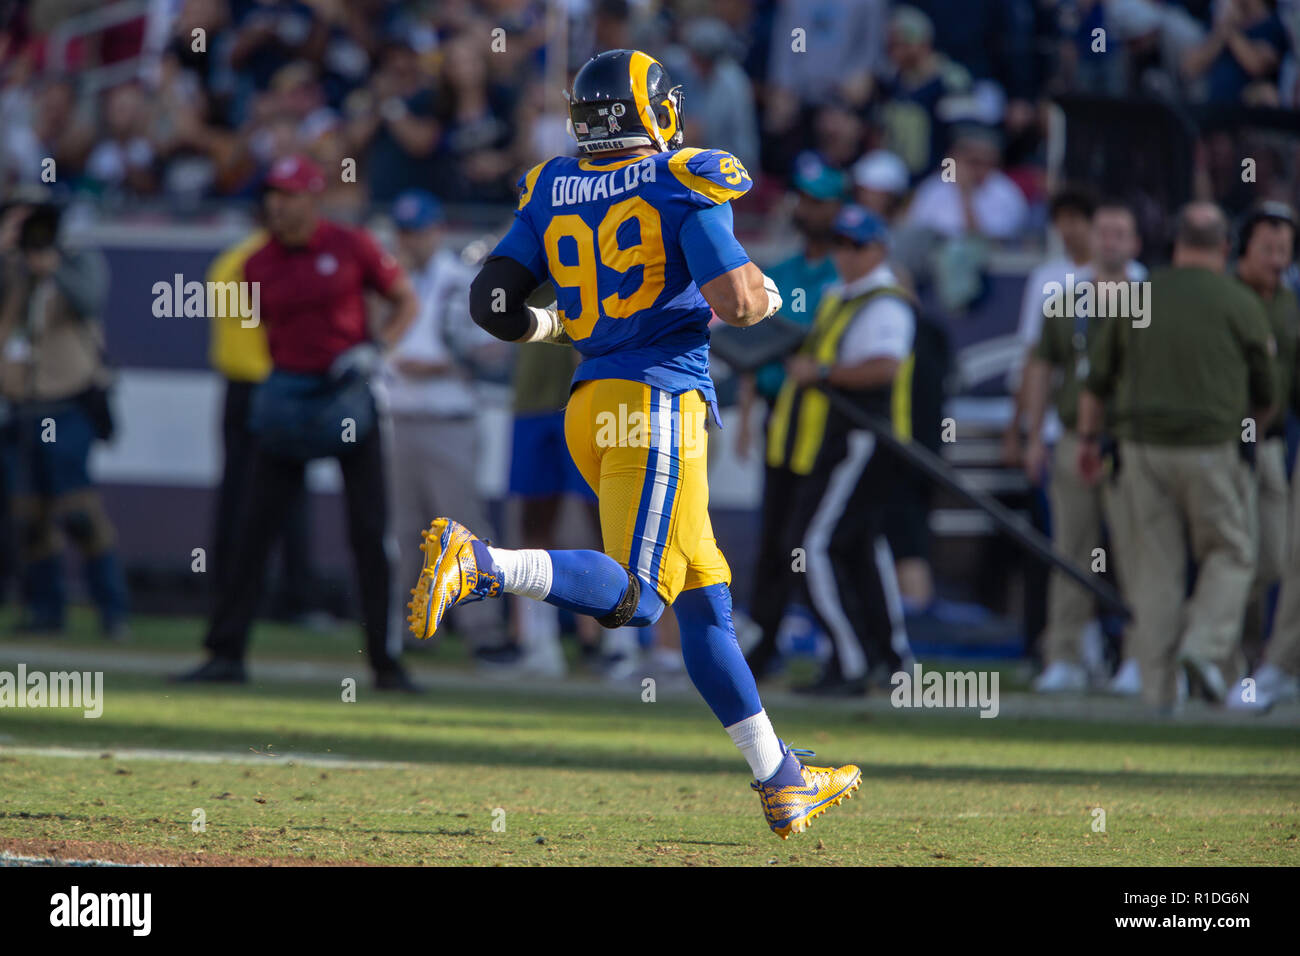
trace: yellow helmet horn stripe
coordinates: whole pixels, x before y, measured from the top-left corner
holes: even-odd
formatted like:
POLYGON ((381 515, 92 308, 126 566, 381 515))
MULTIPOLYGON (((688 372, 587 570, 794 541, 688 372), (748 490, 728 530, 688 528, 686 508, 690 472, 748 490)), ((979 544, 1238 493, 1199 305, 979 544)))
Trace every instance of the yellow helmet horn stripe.
POLYGON ((677 117, 673 105, 671 97, 666 97, 661 103, 667 108, 667 112, 669 119, 669 126, 666 128, 660 127, 661 132, 663 137, 666 142, 671 141, 677 132, 677 117))
MULTIPOLYGON (((665 136, 660 131, 654 112, 650 105, 648 93, 648 70, 651 65, 658 64, 657 60, 640 51, 634 51, 629 62, 633 95, 638 115, 651 133, 658 136, 662 141, 659 146, 666 147, 666 141, 671 135, 665 136)), ((676 122, 674 118, 672 128, 675 133, 676 122)))

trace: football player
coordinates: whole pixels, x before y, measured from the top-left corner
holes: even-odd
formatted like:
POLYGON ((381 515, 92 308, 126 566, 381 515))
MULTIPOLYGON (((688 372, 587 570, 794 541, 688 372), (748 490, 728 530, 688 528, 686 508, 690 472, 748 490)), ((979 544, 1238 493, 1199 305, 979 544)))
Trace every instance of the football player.
POLYGON ((578 72, 568 95, 571 130, 584 156, 552 158, 525 173, 514 225, 486 260, 471 289, 471 312, 477 324, 504 341, 572 344, 581 354, 565 415, 566 442, 577 468, 598 496, 604 552, 491 548, 460 524, 440 516, 424 534, 425 567, 412 594, 410 624, 417 638, 431 637, 449 606, 510 592, 595 617, 604 627, 645 626, 674 605, 688 675, 748 761, 771 829, 784 839, 860 787, 858 767, 810 768, 775 733, 734 635, 728 564, 718 549, 709 518, 705 422, 718 417, 709 368, 709 324, 713 313, 732 326, 748 327, 777 312, 782 298, 733 236, 731 203, 753 186, 746 168, 727 151, 683 147, 682 96, 659 61, 640 51, 615 50, 596 55, 578 72), (528 306, 527 298, 548 279, 557 293, 553 309, 528 306))

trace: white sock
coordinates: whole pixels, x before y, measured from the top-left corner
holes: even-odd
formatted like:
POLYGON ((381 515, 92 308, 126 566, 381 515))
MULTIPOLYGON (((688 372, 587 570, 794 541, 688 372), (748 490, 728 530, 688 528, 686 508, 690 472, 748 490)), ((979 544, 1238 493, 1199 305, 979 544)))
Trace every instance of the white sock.
POLYGON ((553 570, 551 558, 547 551, 535 549, 510 550, 488 547, 489 555, 501 570, 503 579, 503 588, 506 592, 540 600, 545 599, 550 593, 553 570))
POLYGON ((779 768, 784 758, 781 745, 765 709, 756 714, 726 728, 726 731, 745 757, 757 781, 762 782, 773 776, 779 768))

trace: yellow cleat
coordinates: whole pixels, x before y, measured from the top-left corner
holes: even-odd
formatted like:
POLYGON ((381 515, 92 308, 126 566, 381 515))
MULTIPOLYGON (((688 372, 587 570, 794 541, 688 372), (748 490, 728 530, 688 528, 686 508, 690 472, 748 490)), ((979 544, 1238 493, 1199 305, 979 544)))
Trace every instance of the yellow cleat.
POLYGON ((489 557, 485 544, 461 524, 451 519, 439 517, 432 522, 430 529, 422 532, 421 550, 425 553, 424 565, 408 606, 408 625, 415 637, 423 640, 433 636, 447 610, 455 605, 498 596, 502 593, 501 574, 489 557))
POLYGON ((861 786, 861 770, 852 764, 834 768, 804 766, 797 758, 802 755, 813 756, 811 751, 787 749, 785 762, 777 773, 765 783, 752 782, 751 787, 759 793, 766 819, 772 831, 784 840, 791 834, 805 832, 815 818, 852 795, 861 786))

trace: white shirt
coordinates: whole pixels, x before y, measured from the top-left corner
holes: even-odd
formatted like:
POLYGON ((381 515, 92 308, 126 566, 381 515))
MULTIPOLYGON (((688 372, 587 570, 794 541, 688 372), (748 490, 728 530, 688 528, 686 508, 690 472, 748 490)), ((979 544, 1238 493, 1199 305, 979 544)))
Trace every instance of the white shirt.
MULTIPOLYGON (((1043 263, 1034 270, 1027 279, 1023 294, 1017 338, 1027 350, 1036 346, 1040 338, 1044 317, 1044 305, 1048 297, 1045 291, 1049 283, 1059 283, 1063 289, 1067 284, 1068 275, 1073 274, 1075 284, 1095 281, 1095 268, 1089 264, 1079 265, 1067 259, 1061 259, 1043 263)), ((1124 267, 1129 281, 1145 281, 1148 272, 1139 262, 1131 261, 1124 267)))
MULTIPOLYGON (((905 301, 894 296, 881 296, 866 303, 853 318, 839 342, 837 360, 844 364, 855 365, 874 358, 888 357, 901 361, 911 353, 915 332, 915 320, 911 306, 905 301)), ((898 286, 898 280, 886 262, 882 263, 864 277, 832 288, 843 298, 851 298, 881 287, 898 286)))
MULTIPOLYGON (((1024 228, 1028 212, 1028 205, 1022 192, 1008 176, 994 169, 974 192, 972 206, 980 233, 994 239, 1010 239, 1018 235, 1024 228)), ((939 172, 928 177, 920 184, 906 217, 907 223, 928 228, 946 237, 955 238, 968 233, 958 183, 943 181, 939 172)))
POLYGON ((454 253, 441 248, 421 268, 410 273, 419 306, 416 318, 388 356, 381 379, 389 410, 401 414, 423 414, 438 417, 459 417, 474 414, 475 402, 471 384, 455 372, 433 377, 408 377, 397 370, 393 361, 403 358, 455 365, 459 353, 485 340, 485 334, 472 322, 469 312, 469 288, 474 277, 474 271, 454 253))

